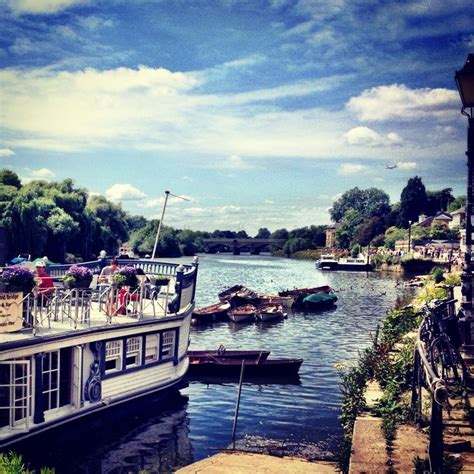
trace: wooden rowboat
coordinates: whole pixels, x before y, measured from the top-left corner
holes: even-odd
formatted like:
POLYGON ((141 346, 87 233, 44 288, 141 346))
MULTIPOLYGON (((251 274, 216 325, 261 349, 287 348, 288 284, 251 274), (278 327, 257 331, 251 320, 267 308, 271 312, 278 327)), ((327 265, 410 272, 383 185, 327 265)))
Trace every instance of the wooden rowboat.
POLYGON ((210 358, 206 360, 197 360, 189 365, 188 373, 190 376, 201 375, 219 375, 228 376, 240 374, 242 363, 244 363, 244 375, 261 376, 293 376, 297 374, 304 359, 269 359, 259 360, 231 358, 230 359, 214 358, 210 358))
POLYGON ((238 323, 247 321, 255 319, 257 311, 256 307, 250 304, 245 305, 241 306, 228 310, 228 316, 233 322, 238 323))
POLYGON ((195 364, 199 362, 205 362, 214 358, 221 359, 225 359, 252 360, 256 361, 257 359, 262 360, 266 360, 270 354, 271 351, 267 350, 228 350, 224 348, 222 351, 221 349, 215 350, 188 350, 187 354, 191 364, 195 364))
POLYGON ((221 302, 209 306, 200 308, 193 311, 192 317, 199 322, 202 323, 212 322, 225 320, 227 316, 227 312, 230 308, 230 302, 221 302))
POLYGON ((281 304, 267 303, 259 306, 257 312, 257 318, 263 321, 268 321, 282 318, 284 315, 283 311, 283 307, 281 304))
POLYGON ((287 290, 279 292, 279 296, 291 296, 295 298, 294 302, 294 306, 298 307, 302 305, 304 298, 309 295, 321 292, 328 293, 332 292, 334 290, 328 285, 323 285, 323 286, 311 288, 296 288, 291 290, 287 290))

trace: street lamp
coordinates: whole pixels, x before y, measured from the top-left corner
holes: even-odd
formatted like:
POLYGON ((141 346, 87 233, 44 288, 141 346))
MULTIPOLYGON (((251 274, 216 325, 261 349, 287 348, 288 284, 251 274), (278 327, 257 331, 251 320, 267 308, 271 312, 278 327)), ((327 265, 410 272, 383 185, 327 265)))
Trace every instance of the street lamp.
POLYGON ((410 219, 408 222, 409 226, 408 231, 408 253, 410 256, 411 252, 411 230, 412 222, 410 219))
POLYGON ((464 258, 464 270, 462 276, 462 306, 467 320, 471 319, 472 313, 472 269, 471 262, 472 240, 472 221, 471 223, 473 201, 472 188, 474 149, 474 118, 473 114, 474 102, 474 54, 469 54, 466 62, 462 70, 456 71, 455 78, 462 102, 462 106, 461 113, 468 117, 467 156, 467 186, 466 209, 466 223, 465 227, 466 237, 466 248, 464 258))

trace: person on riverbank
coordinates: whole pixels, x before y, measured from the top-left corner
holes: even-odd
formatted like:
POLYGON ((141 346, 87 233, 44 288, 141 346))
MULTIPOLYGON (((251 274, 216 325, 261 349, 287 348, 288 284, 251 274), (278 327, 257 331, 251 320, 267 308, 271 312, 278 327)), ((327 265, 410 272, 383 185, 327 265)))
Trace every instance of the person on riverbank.
POLYGON ((109 282, 109 276, 111 276, 116 272, 117 272, 119 268, 117 260, 114 258, 111 263, 110 265, 104 267, 101 272, 99 276, 99 283, 105 283, 109 282))

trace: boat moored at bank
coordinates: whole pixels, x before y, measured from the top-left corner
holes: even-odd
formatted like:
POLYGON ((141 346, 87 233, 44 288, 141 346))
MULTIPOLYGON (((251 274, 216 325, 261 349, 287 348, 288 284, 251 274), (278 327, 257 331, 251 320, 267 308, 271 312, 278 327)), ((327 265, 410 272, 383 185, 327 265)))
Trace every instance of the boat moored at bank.
MULTIPOLYGON (((198 266, 197 260, 191 265, 187 265, 135 260, 132 265, 151 274, 169 275, 169 285, 157 287, 143 281, 136 287, 119 287, 102 283, 93 288, 81 289, 56 287, 46 300, 36 293, 1 293, 0 297, 6 309, 0 315, 0 448, 7 445, 66 422, 145 395, 176 390, 182 385, 189 365, 187 354, 191 316, 193 310, 198 266)), ((69 266, 53 266, 52 274, 58 278, 69 266)), ((89 262, 84 265, 95 269, 100 262, 89 262)))

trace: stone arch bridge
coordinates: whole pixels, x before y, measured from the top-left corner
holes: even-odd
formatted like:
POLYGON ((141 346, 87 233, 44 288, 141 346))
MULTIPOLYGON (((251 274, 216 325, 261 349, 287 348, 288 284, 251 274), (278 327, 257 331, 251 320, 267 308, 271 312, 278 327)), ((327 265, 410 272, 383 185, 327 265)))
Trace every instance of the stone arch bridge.
POLYGON ((209 238, 203 240, 205 251, 206 253, 229 252, 233 253, 234 255, 238 255, 242 252, 249 252, 254 255, 258 255, 262 251, 269 251, 276 248, 281 249, 285 243, 284 239, 235 238, 209 238))

